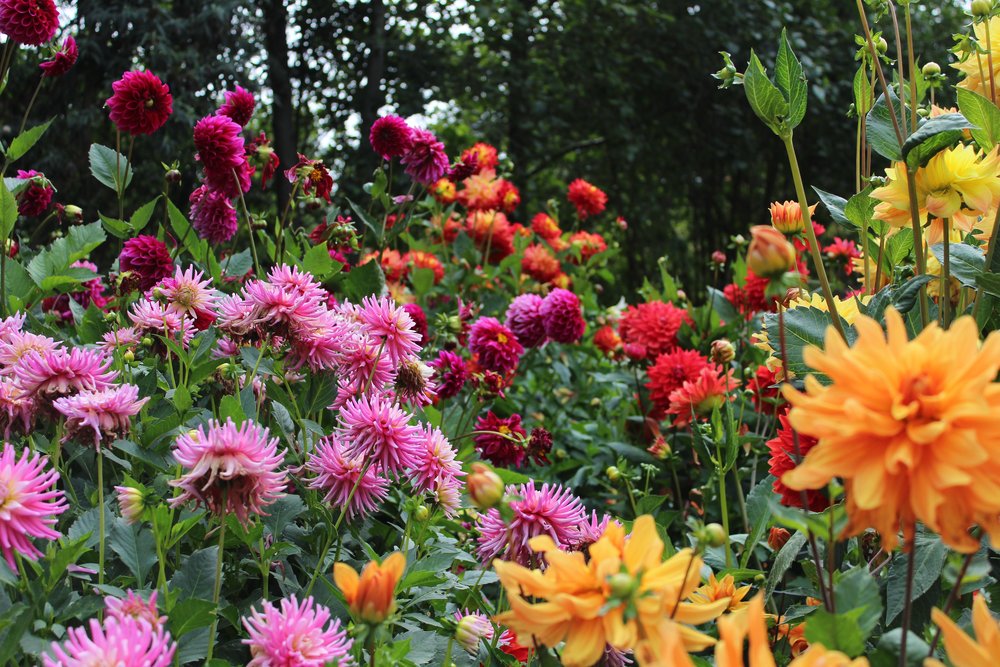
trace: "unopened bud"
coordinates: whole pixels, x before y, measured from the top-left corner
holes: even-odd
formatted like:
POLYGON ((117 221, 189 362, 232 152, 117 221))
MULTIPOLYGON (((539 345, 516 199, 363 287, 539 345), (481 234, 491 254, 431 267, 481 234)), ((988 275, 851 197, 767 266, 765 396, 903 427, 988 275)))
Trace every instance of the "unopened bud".
POLYGON ((144 337, 143 337, 141 342, 144 347, 148 348, 152 347, 153 343, 153 339, 148 336, 144 337))
POLYGON ((624 599, 630 598, 635 588, 636 580, 633 576, 626 572, 620 572, 610 576, 607 580, 610 594, 613 598, 624 599))
POLYGON ((467 488, 470 498, 475 506, 481 510, 487 510, 497 505, 503 497, 504 491, 504 483, 495 471, 485 464, 477 462, 471 465, 471 471, 467 478, 467 488))
POLYGON ((984 18, 989 16, 992 10, 992 2, 989 0, 974 0, 971 4, 971 13, 974 18, 984 18))
POLYGON ((125 362, 131 364, 135 360, 135 356, 133 350, 128 350, 123 354, 123 358, 125 362))
POLYGON ((711 357, 714 362, 721 365, 729 364, 735 357, 735 349, 732 343, 728 340, 723 338, 712 342, 711 349, 711 357))
POLYGON ((704 540, 707 545, 713 547, 720 547, 724 545, 728 538, 726 531, 719 523, 711 523, 704 526, 704 540))
POLYGON ((752 238, 747 253, 747 265, 756 275, 767 278, 777 278, 794 268, 796 260, 795 250, 780 231, 770 226, 758 225, 750 228, 752 238))
POLYGON ((70 204, 64 207, 64 213, 69 220, 75 222, 80 222, 83 218, 83 210, 78 206, 70 204))
POLYGON ((875 43, 876 51, 880 54, 886 54, 888 47, 888 43, 883 37, 879 37, 875 43))
POLYGON ((941 68, 939 64, 935 62, 931 61, 924 64, 922 68, 922 73, 925 78, 931 78, 939 76, 941 73, 941 68))
POLYGON ((175 184, 180 183, 182 179, 182 175, 180 171, 176 169, 170 169, 165 173, 165 178, 168 183, 175 184))
POLYGON ((606 470, 606 474, 609 480, 613 482, 617 481, 621 478, 621 473, 619 469, 615 466, 609 466, 606 470))
POLYGON ((720 250, 717 250, 712 253, 711 257, 711 261, 715 264, 720 265, 724 265, 726 262, 726 256, 724 252, 720 250))
POLYGON ((430 515, 429 509, 426 505, 420 504, 414 512, 414 517, 417 521, 421 523, 426 522, 430 515))
POLYGON ((784 528, 776 527, 772 527, 769 532, 767 541, 769 546, 776 551, 780 550, 789 540, 791 536, 790 532, 784 528))

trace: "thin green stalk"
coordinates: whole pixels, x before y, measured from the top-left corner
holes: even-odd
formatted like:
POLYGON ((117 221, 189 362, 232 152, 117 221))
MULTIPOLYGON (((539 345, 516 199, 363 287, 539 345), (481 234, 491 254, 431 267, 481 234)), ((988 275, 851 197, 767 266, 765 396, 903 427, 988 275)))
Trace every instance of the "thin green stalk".
POLYGON ((873 67, 876 73, 885 95, 885 99, 899 147, 902 147, 904 143, 904 136, 900 127, 894 104, 889 94, 890 90, 879 60, 879 55, 874 43, 865 11, 861 0, 856 0, 856 4, 866 40, 872 60, 873 67))
MULTIPOLYGON (((904 63, 899 26, 897 18, 896 9, 894 4, 891 0, 887 3, 893 27, 894 36, 897 58, 898 90, 898 94, 901 104, 900 114, 903 128, 907 126, 907 111, 904 92, 905 79, 903 63, 904 63)), ((911 117, 916 117, 915 99, 911 99, 911 117)))
MULTIPOLYGON (((251 251, 254 264, 255 275, 259 276, 263 275, 261 269, 256 249, 255 238, 254 240, 255 232, 251 218, 247 208, 242 189, 237 172, 233 169, 233 174, 239 194, 239 198, 244 215, 246 220, 250 239, 251 251)), ((280 254, 276 253, 276 261, 280 264, 280 254)))
POLYGON ((916 541, 912 538, 909 545, 903 613, 901 625, 900 654, 899 652, 899 667, 907 667, 907 640, 911 624, 911 620, 913 601, 913 588, 915 567, 916 545, 916 541))
POLYGON ((990 19, 988 18, 984 21, 985 27, 987 46, 987 63, 990 74, 989 79, 990 85, 991 101, 995 104, 997 103, 996 88, 995 86, 991 39, 990 19))
POLYGON ((206 657, 206 663, 211 662, 214 650, 218 625, 219 613, 219 607, 221 596, 222 571, 225 541, 225 532, 226 528, 225 515, 223 513, 220 527, 215 575, 214 589, 213 594, 213 601, 215 608, 213 619, 210 630, 209 644, 206 657))
MULTIPOLYGON (((916 187, 916 173, 908 169, 906 173, 913 235, 914 239, 913 244, 917 275, 926 275, 926 267, 923 244, 916 187)), ((926 327, 929 322, 929 308, 926 289, 926 284, 920 287, 919 298, 922 326, 926 327)))
POLYGON ((156 552, 158 563, 158 568, 157 589, 162 592, 166 592, 165 555, 163 551, 163 546, 155 515, 151 521, 154 538, 156 552))
POLYGON ((98 575, 99 585, 103 585, 105 576, 105 541, 106 525, 104 501, 104 486, 103 463, 103 455, 98 448, 96 455, 97 459, 97 475, 98 497, 99 521, 99 570, 98 575))
POLYGON ((717 469, 719 481, 719 497, 720 501, 723 527, 726 537, 724 546, 726 567, 728 569, 733 567, 733 557, 731 545, 729 538, 730 532, 728 503, 727 499, 726 476, 724 469, 722 446, 722 442, 716 442, 717 469))
POLYGON ((23 133, 31 110, 36 100, 44 81, 44 77, 40 77, 24 113, 20 124, 17 137, 18 136, 23 133))
POLYGON ((266 600, 269 598, 269 578, 270 564, 267 560, 265 552, 266 550, 263 537, 261 537, 259 546, 261 554, 261 573, 263 581, 263 599, 266 600))
POLYGON ((449 639, 446 650, 445 654, 444 659, 441 664, 441 667, 450 667, 452 664, 451 658, 453 649, 454 641, 454 634, 449 639))
POLYGON ((943 245, 943 254, 941 283, 940 294, 942 327, 946 329, 950 326, 951 318, 950 260, 950 218, 943 218, 943 225, 944 232, 943 245))
POLYGON ((623 479, 634 518, 638 518, 639 514, 637 508, 637 506, 631 485, 631 484, 626 474, 622 476, 622 480, 623 479))
MULTIPOLYGON (((967 554, 963 560, 963 563, 957 576, 955 585, 952 589, 942 609, 942 613, 947 615, 953 605, 961 595, 962 583, 971 564, 977 553, 978 552, 974 551, 967 554)), ((927 658, 932 658, 934 654, 941 637, 941 627, 938 625, 929 648, 927 658)))
MULTIPOLYGON (((917 131, 918 121, 918 117, 916 112, 917 104, 916 66, 914 53, 911 8, 911 3, 907 2, 905 6, 905 27, 907 39, 907 47, 908 67, 910 75, 909 80, 911 105, 913 105, 913 111, 911 114, 911 133, 917 131)), ((931 92, 933 106, 933 86, 931 92)))

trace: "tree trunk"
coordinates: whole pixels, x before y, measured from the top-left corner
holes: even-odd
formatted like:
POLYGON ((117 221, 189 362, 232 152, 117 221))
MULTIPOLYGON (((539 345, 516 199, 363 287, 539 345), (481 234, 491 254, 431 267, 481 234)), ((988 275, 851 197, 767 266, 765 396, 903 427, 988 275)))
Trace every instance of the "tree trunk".
MULTIPOLYGON (((282 170, 290 168, 297 162, 297 142, 293 104, 293 94, 289 72, 287 30, 288 17, 285 2, 281 0, 265 0, 263 4, 264 18, 265 43, 268 54, 268 83, 273 93, 273 106, 272 115, 274 148, 280 160, 282 170)), ((291 192, 291 185, 284 177, 278 177, 274 181, 278 197, 278 212, 283 211, 288 203, 291 192)))

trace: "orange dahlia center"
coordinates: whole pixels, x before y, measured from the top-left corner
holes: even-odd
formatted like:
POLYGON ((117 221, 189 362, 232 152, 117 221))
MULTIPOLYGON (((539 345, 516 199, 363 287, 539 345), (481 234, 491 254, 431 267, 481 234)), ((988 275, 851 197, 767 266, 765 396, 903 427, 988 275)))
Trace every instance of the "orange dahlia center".
POLYGON ((895 402, 892 408, 892 415, 894 419, 901 421, 913 419, 932 419, 934 415, 928 414, 926 402, 936 393, 935 383, 926 373, 920 373, 904 380, 901 389, 899 397, 895 402))

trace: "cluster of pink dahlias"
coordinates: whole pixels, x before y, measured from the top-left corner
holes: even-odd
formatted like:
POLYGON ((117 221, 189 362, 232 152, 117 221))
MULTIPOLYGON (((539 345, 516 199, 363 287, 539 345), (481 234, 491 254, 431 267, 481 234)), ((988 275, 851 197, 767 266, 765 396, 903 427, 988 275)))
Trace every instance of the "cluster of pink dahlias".
POLYGON ((524 294, 517 297, 511 302, 506 314, 506 325, 516 336, 519 343, 526 347, 538 347, 550 340, 562 343, 574 343, 580 340, 585 330, 585 325, 579 298, 567 289, 555 288, 543 298, 535 294, 524 294))
MULTIPOLYGON (((133 304, 128 314, 132 326, 112 332, 104 340, 111 346, 126 345, 145 336, 155 339, 161 338, 172 341, 186 348, 198 331, 205 329, 216 320, 219 295, 211 286, 211 281, 190 265, 186 270, 178 267, 160 279, 145 291, 144 295, 133 304)), ((163 275, 164 271, 158 270, 156 275, 163 275)))
POLYGON ((405 168, 405 172, 416 182, 429 186, 437 181, 446 174, 449 168, 449 161, 443 144, 429 131, 409 126, 405 119, 395 115, 387 115, 373 122, 369 135, 369 140, 373 150, 385 160, 398 158, 405 168))

